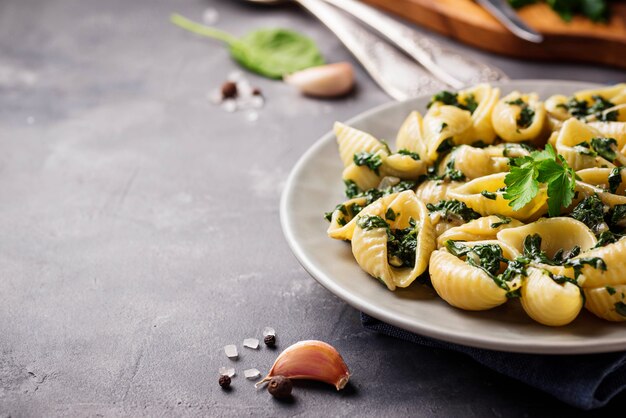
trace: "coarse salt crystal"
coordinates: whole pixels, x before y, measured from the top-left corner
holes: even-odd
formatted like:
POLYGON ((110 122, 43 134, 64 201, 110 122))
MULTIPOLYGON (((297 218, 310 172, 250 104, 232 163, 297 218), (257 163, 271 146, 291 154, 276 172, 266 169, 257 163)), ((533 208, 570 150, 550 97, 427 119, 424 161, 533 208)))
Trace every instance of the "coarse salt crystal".
POLYGON ((258 369, 254 368, 250 369, 248 369, 244 370, 244 374, 245 378, 252 380, 253 380, 257 379, 260 375, 260 371, 258 369))
POLYGON ((269 335, 275 336, 276 334, 275 330, 271 327, 265 327, 263 331, 263 336, 265 337, 269 335))
POLYGON ((246 338, 245 340, 244 338, 243 345, 246 347, 253 349, 257 349, 259 346, 259 340, 254 338, 246 338))
POLYGON ((236 358, 238 357, 238 353, 236 345, 228 345, 224 347, 225 354, 230 358, 236 358))
POLYGON ((217 10, 213 8, 207 8, 203 13, 202 19, 204 24, 209 25, 215 24, 218 20, 219 16, 219 14, 217 10))
POLYGON ((250 122, 255 122, 259 119, 259 115, 257 111, 251 110, 246 113, 246 120, 250 122))
POLYGON ((217 90, 215 90, 207 94, 207 99, 214 104, 220 104, 222 101, 222 95, 221 91, 217 90))
POLYGON ((227 77, 228 82, 229 81, 236 82, 242 79, 243 79, 243 73, 240 71, 237 70, 230 72, 227 77))
POLYGON ((219 374, 224 376, 233 377, 235 374, 235 370, 234 368, 220 367, 219 372, 219 374))
POLYGON ((222 102, 222 108, 226 111, 231 113, 236 111, 238 106, 237 105, 236 101, 232 99, 227 99, 222 102))
POLYGON ((254 95, 251 100, 251 104, 253 108, 262 108, 264 105, 265 100, 263 97, 263 96, 258 95, 254 95))
POLYGON ((237 81, 237 88, 238 96, 242 98, 247 98, 252 97, 253 89, 251 85, 248 80, 244 79, 240 79, 242 80, 237 81))

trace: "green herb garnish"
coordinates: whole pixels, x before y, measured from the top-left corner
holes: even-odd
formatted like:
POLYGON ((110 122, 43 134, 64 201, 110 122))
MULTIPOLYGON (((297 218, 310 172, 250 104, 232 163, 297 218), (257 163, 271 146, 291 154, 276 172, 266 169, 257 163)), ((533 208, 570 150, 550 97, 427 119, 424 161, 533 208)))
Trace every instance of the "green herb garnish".
POLYGON ((518 211, 531 201, 539 193, 539 182, 547 184, 549 216, 559 216, 562 207, 566 207, 570 205, 574 196, 575 182, 575 173, 562 156, 557 154, 551 145, 547 144, 544 151, 535 151, 529 156, 512 159, 510 171, 505 178, 506 189, 504 195, 505 199, 510 200, 509 206, 518 211))
MULTIPOLYGON (((603 22, 607 20, 609 15, 609 8, 606 0, 546 0, 549 6, 564 20, 569 22, 575 14, 581 14, 595 22, 603 22)), ((514 8, 520 8, 530 4, 538 3, 538 0, 508 0, 509 4, 514 8)))
POLYGON ((260 29, 249 33, 243 37, 239 38, 220 30, 202 25, 177 14, 173 14, 170 21, 180 27, 197 34, 225 42, 228 46, 232 57, 241 65, 251 71, 269 78, 280 79, 283 75, 324 64, 324 60, 318 48, 310 38, 291 30, 285 29, 260 29))
POLYGON ((456 200, 443 200, 435 204, 427 204, 427 209, 431 212, 440 212, 443 218, 450 220, 454 218, 459 218, 466 222, 482 217, 479 213, 470 208, 463 202, 456 200))
POLYGON ((626 317, 626 304, 620 301, 621 302, 617 302, 614 304, 616 312, 620 315, 626 317))
POLYGON ((376 173, 378 176, 379 172, 379 168, 382 164, 382 160, 380 155, 367 152, 360 152, 354 154, 353 158, 353 162, 358 166, 365 166, 376 173))
MULTIPOLYGON (((431 100, 427 106, 429 109, 435 102, 439 102, 445 105, 449 105, 457 107, 461 109, 466 110, 472 113, 475 111, 478 105, 473 94, 468 94, 463 101, 464 102, 459 101, 458 94, 453 92, 445 91, 441 91, 432 96, 431 100)), ((443 130, 444 126, 440 129, 443 130)))
POLYGON ((495 193, 484 190, 479 193, 484 197, 491 200, 496 200, 497 195, 495 193))
POLYGON ((618 189, 622 182, 621 169, 617 167, 616 167, 611 170, 611 172, 608 177, 609 189, 611 193, 616 193, 618 189))
POLYGON ((613 138, 596 138, 591 138, 591 147, 595 150, 597 154, 609 161, 613 161, 617 156, 616 148, 617 146, 617 141, 613 138))
POLYGON ((614 295, 616 292, 615 288, 614 288, 610 286, 605 286, 606 291, 610 294, 608 295, 614 295))
POLYGON ((597 231, 604 223, 604 205, 597 195, 592 195, 582 200, 573 210, 570 215, 573 218, 583 223, 592 230, 597 231))
POLYGON ((500 220, 500 221, 492 223, 490 225, 491 228, 497 228, 503 225, 508 224, 512 221, 512 218, 504 216, 498 214, 496 215, 500 220))
POLYGON ((373 215, 367 215, 363 216, 360 216, 357 221, 357 225, 364 230, 368 230, 380 228, 389 228, 389 226, 385 220, 379 216, 373 215))
POLYGON ((419 162, 420 158, 419 154, 416 153, 408 150, 406 149, 400 149, 397 153, 401 155, 409 156, 415 160, 419 162))

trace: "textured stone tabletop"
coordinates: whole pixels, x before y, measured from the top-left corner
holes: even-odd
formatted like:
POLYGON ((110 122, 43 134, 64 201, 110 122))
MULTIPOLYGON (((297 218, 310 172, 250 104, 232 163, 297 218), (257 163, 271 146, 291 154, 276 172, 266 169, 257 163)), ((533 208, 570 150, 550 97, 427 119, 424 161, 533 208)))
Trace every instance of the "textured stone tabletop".
MULTIPOLYGON (((527 416, 545 413, 582 414, 541 393, 483 368, 462 355, 426 348, 364 331, 357 312, 317 284, 294 259, 280 231, 278 202, 285 178, 300 155, 337 120, 342 120, 389 100, 359 68, 357 91, 348 98, 328 102, 302 98, 286 85, 250 75, 249 80, 263 90, 268 100, 255 122, 243 112, 225 113, 205 97, 237 68, 221 45, 184 32, 167 22, 173 10, 200 21, 207 7, 218 11, 218 26, 239 35, 254 27, 275 26, 296 28, 316 39, 329 61, 352 60, 344 48, 325 28, 297 7, 257 8, 235 1, 5 0, 0 2, 0 416, 217 416, 221 415, 384 416, 399 415, 480 417, 527 416), (279 348, 302 339, 323 339, 338 347, 354 374, 350 389, 340 393, 320 384, 298 386, 294 403, 279 404, 242 377, 245 367, 267 371, 277 353, 264 348, 254 351, 240 347, 244 337, 258 337, 267 324, 277 329, 279 348), (217 368, 232 364, 237 370, 232 392, 226 393, 217 386, 217 368), (224 356, 222 346, 237 343, 242 356, 234 364, 224 356)), ((463 49, 501 68, 513 78, 556 78, 606 82, 623 81, 623 71, 567 64, 523 63, 463 49)))

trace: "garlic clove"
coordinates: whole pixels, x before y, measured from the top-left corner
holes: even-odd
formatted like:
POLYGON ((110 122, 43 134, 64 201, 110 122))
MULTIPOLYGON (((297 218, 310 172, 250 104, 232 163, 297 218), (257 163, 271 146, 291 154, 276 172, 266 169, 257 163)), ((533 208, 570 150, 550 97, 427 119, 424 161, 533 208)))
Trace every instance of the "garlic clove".
POLYGON ((267 376, 262 380, 256 384, 257 387, 270 380, 274 376, 282 376, 292 379, 306 379, 322 381, 334 385, 338 391, 343 389, 349 381, 350 375, 349 371, 344 361, 335 348, 325 342, 313 340, 301 341, 287 348, 279 355, 267 376))
POLYGON ((330 64, 310 68, 287 75, 283 77, 284 81, 288 84, 296 86, 302 93, 312 96, 321 97, 335 97, 343 95, 349 92, 354 87, 354 73, 352 64, 345 62, 330 64))

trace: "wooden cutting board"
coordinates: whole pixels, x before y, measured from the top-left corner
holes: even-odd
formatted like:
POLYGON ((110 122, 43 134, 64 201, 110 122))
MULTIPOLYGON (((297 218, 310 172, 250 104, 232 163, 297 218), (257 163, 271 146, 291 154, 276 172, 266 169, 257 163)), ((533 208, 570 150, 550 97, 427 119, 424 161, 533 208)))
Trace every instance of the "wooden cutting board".
POLYGON ((609 22, 605 24, 594 23, 581 16, 577 16, 570 22, 565 22, 544 3, 527 6, 518 11, 521 18, 532 27, 544 35, 545 39, 542 44, 534 44, 516 37, 486 11, 471 0, 362 0, 367 3, 472 46, 492 52, 509 56, 528 59, 583 61, 609 65, 626 68, 626 2, 615 2, 611 4, 612 16, 609 22))

